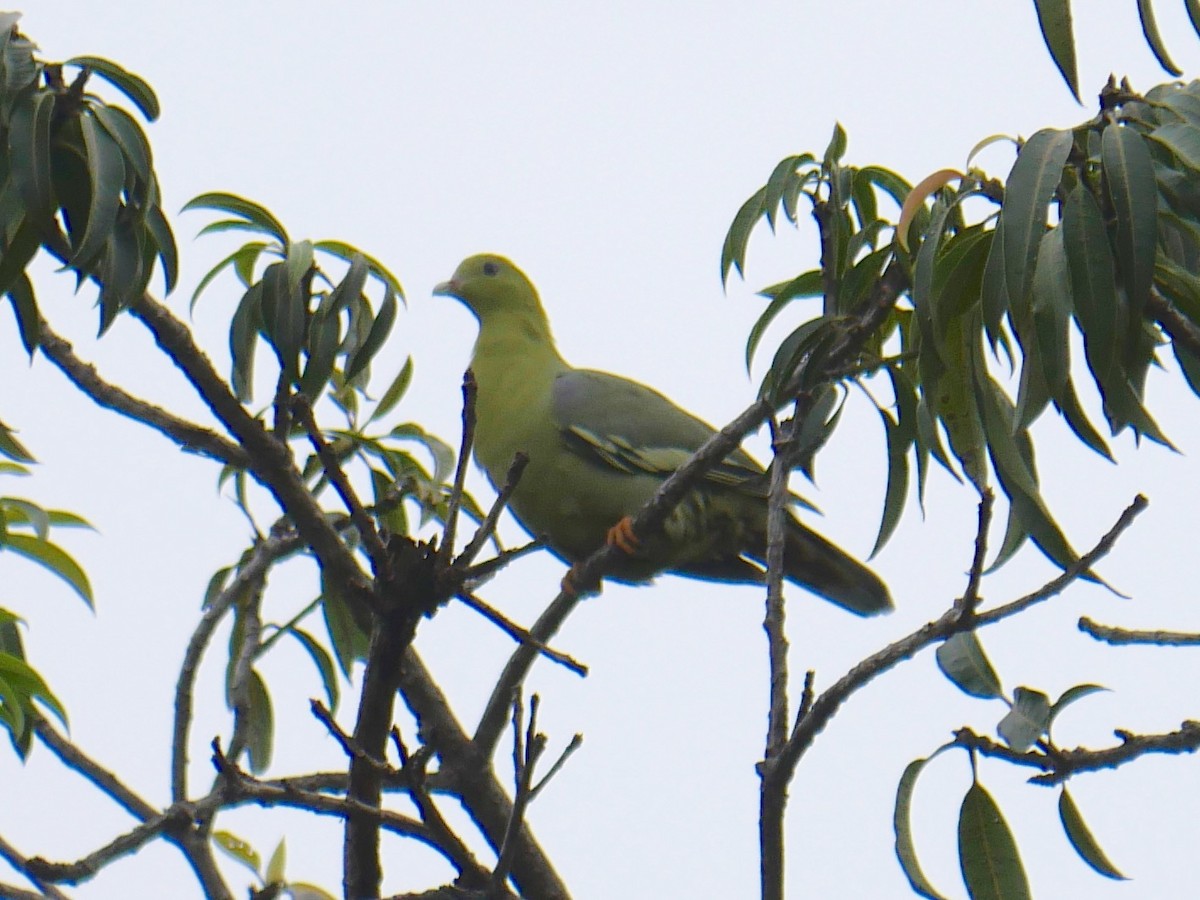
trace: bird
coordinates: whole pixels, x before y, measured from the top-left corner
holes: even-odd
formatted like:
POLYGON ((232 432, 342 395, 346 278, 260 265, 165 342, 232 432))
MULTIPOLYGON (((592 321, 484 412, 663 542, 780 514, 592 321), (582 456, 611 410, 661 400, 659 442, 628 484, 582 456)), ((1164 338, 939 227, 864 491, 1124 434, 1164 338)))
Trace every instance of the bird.
MULTIPOLYGON (((528 460, 508 504, 521 526, 572 567, 609 542, 623 550, 605 577, 616 582, 644 584, 663 572, 717 582, 764 584, 767 545, 768 475, 747 452, 738 447, 693 486, 654 535, 634 536, 630 519, 651 498, 661 483, 715 433, 712 427, 645 384, 602 371, 574 368, 559 354, 537 290, 526 274, 504 256, 483 254, 467 257, 432 293, 460 300, 478 321, 479 331, 469 366, 476 382, 474 456, 499 491, 518 451, 528 460)), ((859 616, 875 615, 893 608, 886 584, 871 570, 787 512, 783 575, 790 581, 859 616)), ((572 568, 562 585, 570 590, 572 568)))

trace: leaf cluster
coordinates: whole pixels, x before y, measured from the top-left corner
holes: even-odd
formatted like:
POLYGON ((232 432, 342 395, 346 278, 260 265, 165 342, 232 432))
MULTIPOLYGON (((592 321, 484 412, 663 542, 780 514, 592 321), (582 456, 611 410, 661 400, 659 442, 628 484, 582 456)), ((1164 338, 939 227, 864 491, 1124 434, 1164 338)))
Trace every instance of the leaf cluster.
MULTIPOLYGON (((1086 412, 1072 358, 1077 341, 1110 432, 1170 444, 1143 402, 1148 372, 1168 344, 1193 390, 1200 389, 1200 195, 1200 82, 1158 86, 1144 96, 1110 82, 1096 117, 1072 129, 1044 129, 1024 142, 1004 183, 977 169, 933 176, 914 189, 892 172, 843 164, 846 139, 840 126, 819 162, 811 153, 786 158, 737 214, 726 239, 721 272, 742 271, 750 234, 759 222, 797 221, 800 199, 806 200, 821 232, 821 266, 761 291, 770 302, 748 336, 748 363, 778 313, 804 297, 822 297, 821 314, 804 322, 780 342, 760 390, 777 405, 814 386, 796 380, 836 339, 841 322, 865 297, 886 266, 901 265, 908 275, 908 288, 841 383, 861 387, 885 425, 889 475, 876 551, 891 537, 908 500, 910 460, 917 464, 918 499, 923 499, 930 459, 982 492, 995 480, 1011 502, 1007 534, 991 566, 1007 561, 1028 538, 1063 569, 1078 558, 1041 496, 1031 424, 1052 407, 1082 444, 1112 460, 1108 443, 1086 412), (875 377, 887 378, 891 403, 876 401, 868 386, 875 377), (903 208, 896 219, 879 212, 883 197, 903 208)), ((821 417, 818 446, 837 425, 837 416, 821 417)))
POLYGON ((0 18, 0 145, 8 151, 0 155, 0 297, 7 297, 15 312, 26 351, 32 354, 38 345, 40 316, 33 287, 24 270, 41 247, 77 276, 77 284, 93 279, 99 286, 100 333, 108 329, 119 312, 142 298, 157 262, 161 264, 168 293, 177 279, 177 252, 174 237, 163 211, 150 146, 137 118, 121 106, 109 103, 89 89, 96 78, 119 90, 148 122, 157 118, 160 106, 152 89, 142 79, 109 60, 82 56, 53 65, 36 58, 34 45, 17 31, 14 13, 0 18))

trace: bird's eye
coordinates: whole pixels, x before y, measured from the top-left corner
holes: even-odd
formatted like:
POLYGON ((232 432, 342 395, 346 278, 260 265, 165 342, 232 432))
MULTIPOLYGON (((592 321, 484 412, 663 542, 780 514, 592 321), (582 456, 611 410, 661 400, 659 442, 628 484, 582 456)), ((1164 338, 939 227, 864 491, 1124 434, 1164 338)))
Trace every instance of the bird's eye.
POLYGON ((483 271, 486 276, 494 276, 498 274, 499 270, 499 266, 494 262, 489 261, 483 264, 483 271))

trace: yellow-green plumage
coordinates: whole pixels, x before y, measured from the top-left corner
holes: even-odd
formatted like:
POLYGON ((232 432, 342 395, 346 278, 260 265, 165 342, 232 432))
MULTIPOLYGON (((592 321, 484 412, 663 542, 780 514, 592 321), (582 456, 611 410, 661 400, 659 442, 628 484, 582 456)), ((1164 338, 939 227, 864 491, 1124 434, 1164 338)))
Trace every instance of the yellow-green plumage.
MULTIPOLYGON (((526 276, 507 259, 492 254, 469 257, 435 293, 459 298, 479 319, 480 329, 471 364, 477 385, 475 455, 495 486, 501 486, 517 451, 530 458, 509 507, 527 531, 545 538, 551 550, 570 563, 582 560, 604 544, 608 530, 624 517, 636 514, 664 480, 712 434, 713 429, 648 387, 607 373, 574 369, 559 355, 536 291, 526 276)), ((636 554, 623 557, 609 578, 632 582, 646 581, 662 571, 719 581, 760 582, 766 549, 767 480, 762 468, 740 448, 706 475, 667 518, 662 533, 645 539, 636 554)), ((787 578, 860 615, 876 614, 892 608, 886 587, 870 570, 789 516, 785 552, 787 578)))

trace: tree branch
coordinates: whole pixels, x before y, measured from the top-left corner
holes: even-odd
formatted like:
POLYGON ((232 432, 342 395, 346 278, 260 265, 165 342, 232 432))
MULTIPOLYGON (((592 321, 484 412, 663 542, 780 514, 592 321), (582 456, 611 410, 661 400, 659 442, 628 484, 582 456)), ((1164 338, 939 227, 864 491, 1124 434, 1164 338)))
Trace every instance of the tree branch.
POLYGON ((1114 645, 1126 645, 1149 644, 1161 646, 1200 646, 1200 634, 1162 630, 1136 630, 1100 624, 1087 617, 1081 617, 1078 622, 1078 629, 1096 639, 1114 645))

